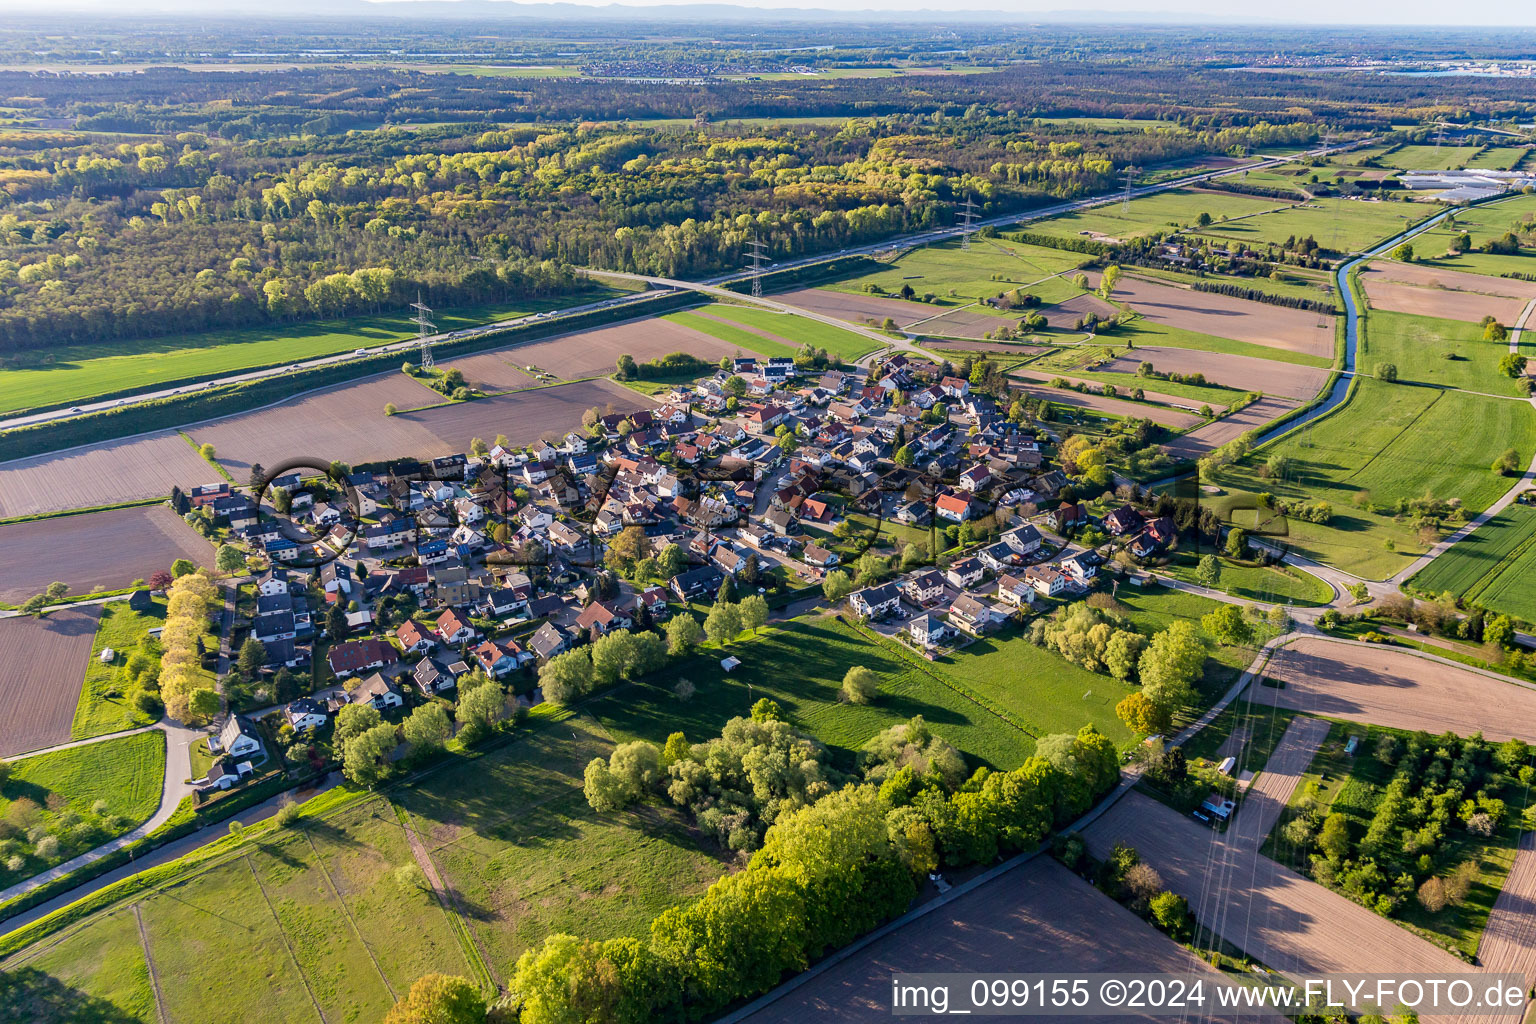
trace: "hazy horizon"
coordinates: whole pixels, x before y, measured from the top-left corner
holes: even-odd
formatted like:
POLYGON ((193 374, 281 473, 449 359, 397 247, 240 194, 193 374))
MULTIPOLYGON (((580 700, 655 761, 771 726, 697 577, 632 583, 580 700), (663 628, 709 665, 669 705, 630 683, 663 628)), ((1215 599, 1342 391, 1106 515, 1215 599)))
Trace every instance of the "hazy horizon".
POLYGON ((521 3, 514 0, 327 0, 302 4, 251 0, 138 0, 127 4, 108 0, 0 0, 0 11, 35 14, 86 11, 130 17, 156 14, 261 16, 284 19, 298 16, 410 17, 414 7, 423 15, 440 15, 457 6, 471 17, 566 17, 621 8, 626 14, 653 10, 664 17, 669 9, 693 7, 802 12, 822 20, 896 14, 910 18, 928 14, 935 20, 991 13, 1013 23, 1038 19, 1058 23, 1183 23, 1229 29, 1245 25, 1298 27, 1307 25, 1424 28, 1536 28, 1536 5, 1524 0, 1494 0, 1459 11, 1452 26, 1443 5, 1430 0, 1364 0, 1344 6, 1332 0, 1297 0, 1262 14, 1235 10, 1232 4, 1211 0, 1093 0, 1091 10, 1064 9, 1061 0, 1002 3, 991 0, 964 0, 952 10, 937 9, 933 0, 824 0, 815 4, 789 0, 735 0, 729 3, 700 3, 695 0, 650 0, 614 4, 605 0, 560 0, 554 3, 521 3))

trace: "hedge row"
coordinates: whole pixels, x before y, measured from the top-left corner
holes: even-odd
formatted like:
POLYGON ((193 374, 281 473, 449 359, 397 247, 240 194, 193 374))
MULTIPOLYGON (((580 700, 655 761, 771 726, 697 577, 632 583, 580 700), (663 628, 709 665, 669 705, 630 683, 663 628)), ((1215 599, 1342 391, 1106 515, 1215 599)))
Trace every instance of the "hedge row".
POLYGON ((1115 248, 1104 243, 1086 239, 1064 237, 1029 231, 1012 232, 1008 237, 1016 242, 1083 253, 1101 257, 1111 255, 1115 248))
POLYGON ((1195 291, 1211 293, 1290 308, 1299 309, 1329 315, 1338 315, 1338 310, 1334 305, 1318 300, 1268 293, 1258 289, 1230 283, 1198 280, 1191 285, 1195 291))

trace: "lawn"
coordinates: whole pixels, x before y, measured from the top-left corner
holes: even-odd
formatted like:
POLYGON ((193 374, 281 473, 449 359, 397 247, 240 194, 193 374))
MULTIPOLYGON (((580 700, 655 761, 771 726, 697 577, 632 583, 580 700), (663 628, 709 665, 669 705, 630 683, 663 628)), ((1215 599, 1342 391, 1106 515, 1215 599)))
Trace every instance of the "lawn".
POLYGON ((1383 157, 1383 162, 1405 171, 1420 170, 1447 170, 1464 168, 1477 156, 1483 147, 1470 145, 1465 146, 1445 145, 1408 145, 1383 157))
POLYGON ((1208 213, 1216 222, 1206 232, 1215 232, 1225 220, 1250 216, 1290 205, 1280 200, 1227 193, 1207 192, 1179 189, 1136 199, 1125 205, 1114 203, 1041 221, 1027 226, 1026 231, 1063 237, 1104 236, 1113 239, 1125 240, 1158 232, 1166 233, 1192 226, 1201 212, 1208 213))
MULTIPOLYGON (((1300 570, 1286 567, 1247 565, 1219 556, 1223 570, 1216 589, 1246 600, 1316 607, 1328 604, 1332 598, 1332 589, 1316 577, 1300 570)), ((1180 551, 1175 553, 1167 566, 1160 570, 1175 579, 1188 583, 1198 583, 1195 572, 1200 557, 1191 552, 1180 551)))
POLYGON ((395 800, 455 895, 456 903, 492 971, 504 979, 519 954, 556 930, 597 937, 644 934, 651 919, 663 910, 704 890, 725 868, 679 813, 646 803, 620 813, 599 815, 588 806, 582 791, 582 773, 588 761, 611 751, 612 743, 601 723, 570 715, 560 721, 537 727, 518 742, 479 759, 457 764, 399 792, 395 800))
POLYGON ((128 659, 141 650, 158 660, 158 643, 148 637, 148 631, 164 624, 165 598, 156 598, 152 609, 144 613, 135 612, 126 600, 103 605, 71 730, 72 739, 83 739, 148 724, 154 719, 134 708, 123 699, 128 687, 121 677, 128 659), (102 664, 99 655, 108 646, 117 655, 110 663, 102 664))
POLYGON ((857 333, 804 317, 776 312, 763 308, 716 303, 697 311, 730 320, 741 325, 765 331, 791 342, 823 348, 833 355, 845 361, 851 362, 880 348, 878 343, 857 333))
POLYGON ((0 989, 0 1016, 9 1021, 84 1024, 155 1024, 159 1021, 135 913, 129 906, 98 917, 84 928, 5 964, 6 982, 0 989))
MULTIPOLYGON (((779 703, 788 721, 830 746, 840 769, 854 770, 857 751, 876 733, 921 714, 939 735, 963 751, 971 765, 1007 769, 1019 765, 1033 750, 1032 736, 945 683, 945 673, 932 673, 894 648, 870 640, 834 617, 801 618, 740 639, 724 651, 713 647, 669 668, 666 679, 627 686, 585 708, 619 740, 639 738, 660 742, 679 729, 693 742, 715 735, 729 718, 746 714, 755 700, 765 696, 779 703), (881 697, 871 705, 854 705, 838 700, 843 676, 854 665, 866 666, 881 676, 881 697), (674 696, 669 687, 686 677, 697 690, 686 703, 674 696), (719 665, 725 653, 741 658, 741 665, 728 674, 719 665)), ((1042 677, 1071 666, 1052 657, 1042 677)), ((1073 731, 1087 720, 1085 716, 1072 725, 1073 731)))
POLYGON ((1400 380, 1524 398, 1516 381, 1498 370, 1498 361, 1509 352, 1508 342, 1485 341, 1481 325, 1432 317, 1373 309, 1365 319, 1356 364, 1361 372, 1374 375, 1382 361, 1396 364, 1400 380))
POLYGON ((710 336, 741 349, 744 353, 753 353, 767 357, 780 356, 794 357, 799 349, 766 338, 737 326, 720 322, 701 315, 695 310, 666 314, 663 318, 677 324, 710 336))
POLYGON ((43 858, 24 839, 16 852, 24 854, 22 866, 14 871, 0 862, 0 889, 127 832, 150 818, 160 806, 166 763, 166 746, 163 732, 150 731, 12 761, 10 777, 0 789, 0 816, 25 830, 35 824, 61 842, 56 856, 43 858))
POLYGON ((1529 152, 1528 147, 1503 146, 1505 147, 1489 147, 1468 163, 1467 167, 1501 170, 1512 170, 1529 152))
POLYGON ((1507 490, 1512 480, 1493 473, 1488 467, 1505 448, 1516 447, 1524 465, 1536 445, 1536 416, 1526 403, 1358 378, 1350 400, 1339 409, 1285 436, 1254 457, 1216 472, 1210 481, 1229 492, 1211 500, 1230 521, 1251 529, 1262 519, 1263 528, 1307 556, 1369 578, 1384 578, 1424 550, 1409 521, 1370 512, 1356 504, 1367 502, 1380 506, 1431 495, 1444 500, 1459 499, 1469 511, 1481 511, 1507 490), (1278 518, 1256 509, 1255 494, 1266 491, 1281 497, 1329 501, 1333 519, 1325 526, 1278 518), (1261 479, 1256 468, 1274 452, 1288 457, 1292 467, 1286 480, 1261 479))
MULTIPOLYGON (((1410 732, 1336 721, 1307 771, 1303 774, 1261 852, 1308 875, 1309 849, 1300 849, 1285 840, 1281 829, 1310 806, 1321 816, 1339 812, 1348 820, 1352 837, 1357 844, 1371 823, 1384 791, 1395 771, 1374 755, 1378 740, 1390 735, 1407 742, 1410 732), (1357 754, 1349 755, 1343 751, 1350 735, 1361 737, 1357 754)), ((1390 916, 1438 943, 1468 956, 1475 956, 1489 914, 1513 862, 1524 816, 1524 787, 1511 783, 1503 794, 1510 807, 1501 829, 1490 839, 1480 841, 1461 828, 1451 827, 1436 859, 1441 874, 1462 860, 1476 860, 1479 870, 1466 901, 1432 914, 1410 897, 1390 916)))
MULTIPOLYGON (((969 251, 953 241, 912 250, 884 269, 826 287, 855 294, 867 294, 866 285, 875 284, 894 297, 908 284, 918 296, 932 292, 934 306, 953 308, 1018 287, 1038 295, 1043 302, 1060 302, 1080 293, 1069 281, 1070 272, 1091 259, 1088 255, 998 238, 975 238, 969 251)), ((987 312, 987 307, 979 307, 974 311, 987 312)))
MULTIPOLYGON (((47 366, 0 370, 0 412, 77 402, 98 396, 301 360, 404 340, 416 336, 416 329, 403 312, 340 319, 174 335, 160 338, 55 347, 48 353, 55 361, 47 366)), ((552 301, 472 306, 434 314, 439 331, 450 331, 571 303, 568 295, 552 301)))
POLYGON ((1351 199, 1333 196, 1318 198, 1303 204, 1253 217, 1213 224, 1196 232, 1200 235, 1233 239, 1255 247, 1270 243, 1280 244, 1290 237, 1301 238, 1312 236, 1322 247, 1343 252, 1362 251, 1388 239, 1436 211, 1421 204, 1395 201, 1351 199))
POLYGON ((1327 367, 1333 365, 1331 359, 1285 349, 1208 335, 1145 319, 1136 319, 1096 339, 1095 344, 1130 345, 1134 347, 1155 346, 1167 346, 1238 355, 1308 366, 1327 367))
POLYGON ((1496 574, 1485 578, 1466 595, 1468 599, 1496 611, 1507 613, 1522 620, 1527 624, 1536 624, 1536 586, 1532 585, 1536 577, 1536 537, 1532 537, 1528 522, 1524 545, 1500 565, 1496 574))

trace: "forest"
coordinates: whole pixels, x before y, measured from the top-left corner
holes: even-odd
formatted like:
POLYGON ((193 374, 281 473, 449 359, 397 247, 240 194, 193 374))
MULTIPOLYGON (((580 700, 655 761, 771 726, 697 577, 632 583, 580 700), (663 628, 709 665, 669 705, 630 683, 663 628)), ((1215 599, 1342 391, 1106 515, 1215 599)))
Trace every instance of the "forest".
POLYGON ((989 215, 1112 189, 1122 167, 1312 142, 1317 130, 1307 123, 1200 128, 1157 123, 1144 132, 1072 131, 1022 118, 973 113, 959 118, 890 117, 718 133, 604 124, 378 130, 239 140, 194 131, 121 140, 60 132, 60 144, 44 148, 0 147, 0 352, 14 354, 48 347, 399 308, 422 292, 433 306, 551 296, 578 288, 574 265, 672 276, 700 276, 739 268, 746 242, 760 237, 775 260, 816 253, 952 222, 956 205, 972 196, 989 215))

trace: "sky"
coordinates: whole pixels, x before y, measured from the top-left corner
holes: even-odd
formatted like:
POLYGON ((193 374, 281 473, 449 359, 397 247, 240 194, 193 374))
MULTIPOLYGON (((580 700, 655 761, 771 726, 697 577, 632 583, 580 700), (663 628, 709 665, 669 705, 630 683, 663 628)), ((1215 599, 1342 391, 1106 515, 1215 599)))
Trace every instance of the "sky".
MULTIPOLYGON (((950 0, 730 0, 734 7, 817 11, 823 15, 845 11, 851 18, 878 17, 880 12, 933 13, 933 20, 942 20, 946 12, 996 11, 1022 22, 1036 17, 1055 22, 1133 21, 1138 20, 1204 23, 1215 27, 1245 24, 1303 24, 1471 27, 1536 27, 1536 0, 1479 0, 1475 3, 1449 5, 1440 0, 1286 0, 1282 3, 1234 3, 1228 0, 950 0)), ((0 0, 0 12, 83 10, 123 13, 146 11, 218 14, 261 11, 288 14, 297 8, 282 1, 239 0, 0 0)), ((394 15, 409 14, 412 7, 466 6, 504 8, 509 15, 522 6, 514 2, 454 4, 415 0, 310 0, 297 9, 319 15, 374 9, 394 15)), ((701 0, 628 0, 620 6, 630 10, 695 4, 701 0)), ((564 0, 563 7, 599 8, 611 5, 611 0, 564 0)))

